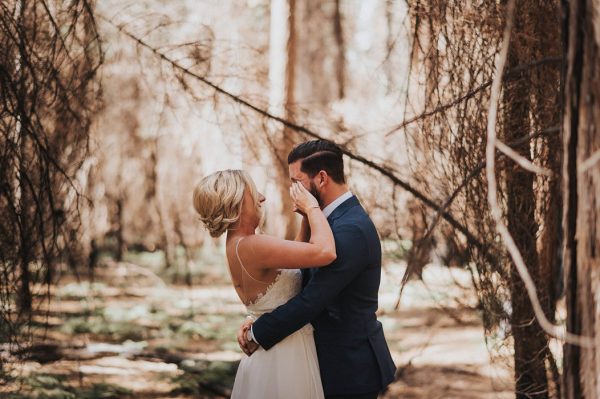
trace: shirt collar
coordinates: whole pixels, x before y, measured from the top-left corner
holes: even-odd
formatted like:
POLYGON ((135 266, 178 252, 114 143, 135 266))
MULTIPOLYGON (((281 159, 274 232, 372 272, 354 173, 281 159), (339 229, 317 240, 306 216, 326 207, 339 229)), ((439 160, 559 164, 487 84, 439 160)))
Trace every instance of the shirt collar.
POLYGON ((334 210, 340 205, 348 199, 352 197, 354 195, 349 191, 348 191, 338 197, 332 202, 323 209, 323 214, 324 212, 325 217, 329 217, 334 210))

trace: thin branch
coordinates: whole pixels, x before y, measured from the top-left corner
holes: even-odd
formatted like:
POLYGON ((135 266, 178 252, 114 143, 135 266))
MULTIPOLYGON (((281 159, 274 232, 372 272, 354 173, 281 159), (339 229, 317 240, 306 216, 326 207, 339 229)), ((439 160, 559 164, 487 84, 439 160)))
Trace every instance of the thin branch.
MULTIPOLYGON (((479 93, 491 86, 493 81, 490 80, 471 90, 462 96, 459 97, 446 104, 444 104, 432 110, 426 111, 403 122, 394 127, 383 135, 387 137, 399 130, 403 129, 407 126, 420 120, 425 119, 431 116, 445 111, 467 100, 472 98, 479 93)), ((549 63, 563 62, 561 57, 548 57, 523 65, 517 66, 505 75, 504 81, 517 76, 525 70, 549 63)))
MULTIPOLYGON (((486 167, 486 162, 483 161, 473 169, 465 178, 460 185, 456 187, 450 195, 445 199, 441 208, 437 210, 435 215, 431 224, 427 229, 423 239, 426 239, 430 236, 437 225, 440 219, 441 212, 446 210, 453 202, 461 191, 466 187, 468 183, 482 171, 486 167)), ((551 128, 544 129, 538 132, 520 138, 509 143, 511 147, 520 145, 533 139, 546 134, 558 133, 560 129, 559 125, 551 128)))
POLYGON ((520 166, 526 170, 535 173, 544 175, 549 177, 553 177, 553 172, 546 168, 541 167, 535 164, 519 154, 513 149, 502 142, 496 139, 495 147, 505 155, 513 160, 520 166))
POLYGON ((578 173, 581 174, 585 172, 591 168, 597 163, 600 161, 600 150, 599 150, 594 153, 587 159, 580 164, 578 168, 578 173))

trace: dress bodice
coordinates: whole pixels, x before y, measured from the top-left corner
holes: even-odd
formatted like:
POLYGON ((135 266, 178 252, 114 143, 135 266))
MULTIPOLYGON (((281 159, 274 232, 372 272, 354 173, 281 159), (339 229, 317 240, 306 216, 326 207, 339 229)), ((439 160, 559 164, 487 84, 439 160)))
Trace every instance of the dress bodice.
MULTIPOLYGON (((313 333, 313 328, 309 323, 286 337, 268 350, 260 347, 250 356, 244 356, 240 362, 231 395, 231 399, 277 398, 296 399, 324 399, 323 386, 320 375, 319 363, 313 333)), ((253 302, 246 307, 251 318, 255 319, 283 304, 300 292, 302 284, 302 275, 301 270, 283 269, 265 291, 253 302)))
POLYGON ((302 275, 300 269, 281 269, 277 277, 267 288, 264 293, 260 294, 253 302, 246 306, 247 311, 249 315, 256 318, 263 314, 271 311, 285 303, 300 292, 302 287, 302 275))

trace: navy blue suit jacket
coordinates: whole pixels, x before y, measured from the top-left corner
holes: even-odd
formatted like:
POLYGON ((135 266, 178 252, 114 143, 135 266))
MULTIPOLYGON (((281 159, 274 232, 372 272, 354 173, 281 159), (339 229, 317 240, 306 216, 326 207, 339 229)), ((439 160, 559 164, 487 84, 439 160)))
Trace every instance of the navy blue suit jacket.
POLYGON ((395 369, 384 335, 381 323, 376 318, 381 271, 381 244, 374 225, 356 197, 353 196, 338 206, 328 218, 335 239, 337 258, 331 265, 321 268, 303 270, 303 290, 288 302, 269 313, 262 315, 253 325, 253 334, 262 347, 267 350, 308 323, 312 323, 324 391, 326 395, 357 394, 380 391, 393 381, 395 369))

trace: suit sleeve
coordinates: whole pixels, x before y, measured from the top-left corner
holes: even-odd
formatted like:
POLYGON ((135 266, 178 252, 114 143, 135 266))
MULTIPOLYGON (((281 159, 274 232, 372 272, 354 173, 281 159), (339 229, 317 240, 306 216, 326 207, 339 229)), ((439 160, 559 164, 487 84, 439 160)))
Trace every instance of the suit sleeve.
POLYGON ((332 264, 318 270, 303 290, 297 295, 271 312, 263 315, 255 321, 252 328, 254 336, 263 348, 267 350, 314 319, 358 274, 366 266, 368 250, 368 244, 363 232, 355 225, 343 225, 336 229, 334 236, 336 246, 337 258, 332 264))

